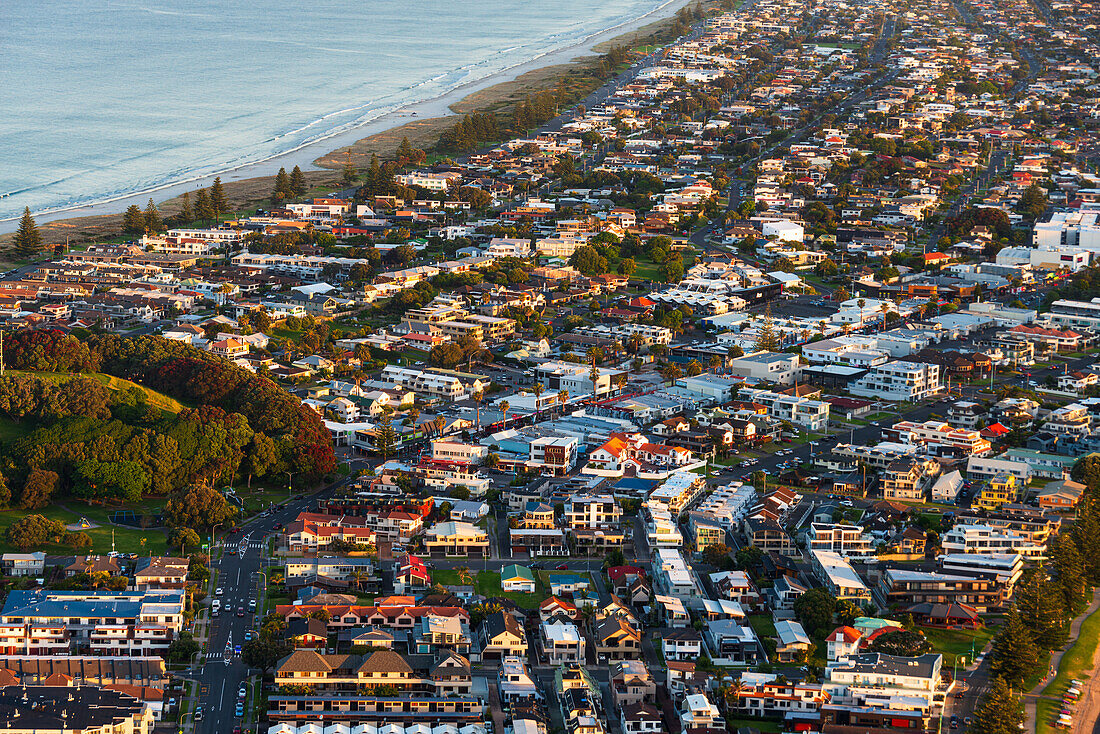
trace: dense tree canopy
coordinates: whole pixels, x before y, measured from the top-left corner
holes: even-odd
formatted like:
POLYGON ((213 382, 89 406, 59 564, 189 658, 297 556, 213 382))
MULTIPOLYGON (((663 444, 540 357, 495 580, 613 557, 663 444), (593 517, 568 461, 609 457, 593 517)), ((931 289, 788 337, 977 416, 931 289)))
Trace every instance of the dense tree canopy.
POLYGON ((336 467, 331 442, 320 418, 272 381, 188 345, 155 337, 95 337, 84 341, 52 330, 16 332, 5 337, 5 360, 12 369, 67 373, 106 372, 167 394, 190 406, 175 414, 146 405, 147 395, 138 388, 111 390, 92 378, 74 376, 65 380, 16 374, 0 377, 0 414, 29 428, 28 434, 5 447, 2 467, 6 478, 23 487, 20 505, 30 508, 46 506, 57 491, 88 500, 136 500, 147 494, 163 495, 188 485, 228 483, 236 478, 273 476, 288 470, 312 483, 336 467))

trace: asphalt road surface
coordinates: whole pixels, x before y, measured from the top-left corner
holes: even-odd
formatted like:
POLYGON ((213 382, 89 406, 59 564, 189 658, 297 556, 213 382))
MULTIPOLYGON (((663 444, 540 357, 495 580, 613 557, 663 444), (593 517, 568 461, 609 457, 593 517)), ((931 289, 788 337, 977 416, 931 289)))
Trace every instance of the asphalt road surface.
MULTIPOLYGON (((211 565, 220 571, 216 585, 223 590, 223 594, 212 598, 220 599, 222 607, 220 616, 211 620, 206 651, 196 667, 184 673, 184 677, 198 682, 200 686, 199 705, 203 713, 201 720, 196 721, 193 731, 197 734, 228 734, 234 727, 243 725, 242 718, 236 714, 239 689, 256 670, 250 670, 235 651, 238 646, 244 646, 246 632, 256 629, 262 607, 263 577, 257 572, 266 571, 265 539, 274 532, 276 523, 288 523, 317 498, 298 499, 264 517, 256 517, 235 534, 224 538, 226 553, 211 565), (248 604, 254 599, 256 603, 255 611, 251 611, 248 604), (232 548, 238 548, 238 556, 227 553, 232 548)), ((248 711, 249 702, 245 702, 244 711, 248 711)))

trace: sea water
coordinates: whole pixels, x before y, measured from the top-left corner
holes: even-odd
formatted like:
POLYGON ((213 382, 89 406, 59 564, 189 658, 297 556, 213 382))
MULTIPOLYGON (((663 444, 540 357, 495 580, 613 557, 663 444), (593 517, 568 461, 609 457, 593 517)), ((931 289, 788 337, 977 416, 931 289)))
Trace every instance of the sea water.
POLYGON ((315 144, 410 103, 430 99, 462 85, 571 46, 592 35, 669 4, 666 0, 121 0, 1 0, 0 17, 0 221, 17 217, 27 205, 36 213, 64 210, 198 178, 315 144))

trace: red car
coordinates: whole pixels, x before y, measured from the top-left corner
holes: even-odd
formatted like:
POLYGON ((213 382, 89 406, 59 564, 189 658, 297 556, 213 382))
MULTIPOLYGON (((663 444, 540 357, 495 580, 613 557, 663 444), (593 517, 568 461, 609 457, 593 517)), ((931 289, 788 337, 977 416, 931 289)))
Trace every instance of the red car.
POLYGON ((556 567, 556 570, 568 570, 569 568, 568 564, 566 563, 562 563, 556 567))

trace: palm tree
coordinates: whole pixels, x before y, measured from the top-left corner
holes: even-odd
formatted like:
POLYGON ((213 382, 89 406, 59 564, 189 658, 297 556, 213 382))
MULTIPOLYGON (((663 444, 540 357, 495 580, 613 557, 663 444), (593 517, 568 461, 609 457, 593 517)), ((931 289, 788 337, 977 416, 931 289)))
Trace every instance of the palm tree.
POLYGON ((484 396, 483 391, 479 390, 473 393, 471 397, 475 403, 476 415, 476 422, 477 430, 481 430, 480 419, 480 406, 484 396))
POLYGON ((460 582, 464 582, 468 581, 471 586, 473 583, 473 578, 468 567, 464 566, 461 566, 455 569, 458 576, 460 582))
POLYGON ((888 302, 885 301, 880 304, 880 311, 882 312, 883 324, 885 326, 887 318, 890 308, 888 302))
POLYGON ((561 406, 561 411, 563 414, 568 400, 569 395, 568 390, 563 389, 559 391, 558 396, 557 396, 561 406))
POLYGON ((509 401, 503 400, 498 404, 504 415, 504 425, 506 428, 508 417, 508 413, 510 406, 509 401))
POLYGON ((864 324, 863 315, 863 311, 866 304, 865 299, 861 298, 857 300, 857 304, 859 308, 861 316, 860 319, 860 327, 862 328, 864 324))
POLYGON ((728 713, 730 697, 733 699, 733 708, 736 709, 739 705, 739 699, 744 690, 744 685, 740 679, 734 679, 731 683, 723 688, 723 700, 726 706, 728 713))
POLYGON ((537 420, 541 418, 541 413, 539 403, 539 399, 543 391, 543 387, 541 382, 536 381, 533 387, 533 391, 536 398, 536 412, 537 420))
POLYGON ((358 570, 352 571, 351 577, 354 587, 357 590, 361 589, 363 579, 369 578, 369 574, 364 571, 358 570))

